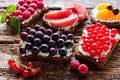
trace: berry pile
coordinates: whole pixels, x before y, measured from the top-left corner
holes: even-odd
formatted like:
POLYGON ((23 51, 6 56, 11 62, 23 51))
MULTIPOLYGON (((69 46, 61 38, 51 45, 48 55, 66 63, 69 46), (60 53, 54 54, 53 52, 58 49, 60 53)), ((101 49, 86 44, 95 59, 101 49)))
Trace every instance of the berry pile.
POLYGON ((32 77, 37 75, 41 73, 41 68, 39 67, 35 68, 37 69, 33 68, 32 69, 33 65, 32 62, 28 62, 27 65, 24 65, 15 61, 14 59, 9 59, 8 62, 8 66, 9 64, 10 68, 14 69, 17 74, 21 74, 24 78, 28 78, 28 77, 32 76, 32 77))
POLYGON ((88 71, 88 67, 84 64, 80 64, 80 62, 78 60, 74 59, 70 62, 70 70, 73 71, 78 71, 79 73, 80 74, 84 76, 87 75, 88 71))
POLYGON ((22 32, 20 35, 21 39, 25 42, 23 45, 24 46, 21 46, 19 50, 21 54, 27 54, 29 50, 30 51, 31 51, 32 54, 36 55, 41 54, 41 55, 45 53, 45 54, 48 53, 48 55, 52 56, 56 55, 65 56, 67 55, 67 49, 70 49, 73 45, 73 35, 72 33, 66 34, 61 33, 60 31, 54 32, 52 32, 54 31, 50 29, 46 29, 43 27, 39 27, 41 26, 37 25, 33 28, 35 29, 33 29, 29 27, 26 30, 26 32, 22 32))
POLYGON ((82 38, 83 42, 80 44, 82 47, 83 51, 88 53, 90 56, 94 57, 98 57, 98 62, 104 63, 103 62, 105 61, 105 57, 104 53, 109 53, 107 52, 112 46, 112 45, 116 44, 117 40, 116 39, 116 34, 118 33, 117 29, 114 28, 112 29, 107 28, 106 26, 101 24, 102 23, 98 23, 96 24, 90 25, 86 27, 86 35, 83 35, 82 38))
POLYGON ((17 9, 14 13, 10 14, 7 15, 7 18, 9 21, 10 17, 15 16, 22 22, 23 21, 30 18, 35 12, 37 9, 42 9, 44 6, 44 4, 42 0, 19 0, 17 6, 16 4, 17 9))

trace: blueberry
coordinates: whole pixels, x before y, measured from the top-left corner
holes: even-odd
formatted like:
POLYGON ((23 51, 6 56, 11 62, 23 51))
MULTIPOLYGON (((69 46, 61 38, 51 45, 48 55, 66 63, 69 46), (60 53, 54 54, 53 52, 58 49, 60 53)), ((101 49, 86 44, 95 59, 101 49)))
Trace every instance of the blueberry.
POLYGON ((65 41, 62 39, 58 39, 57 44, 58 48, 60 48, 64 47, 65 41))
POLYGON ((40 46, 40 50, 43 52, 48 52, 49 48, 47 44, 43 44, 40 46))
POLYGON ((26 41, 26 37, 28 36, 27 32, 23 32, 20 34, 20 38, 24 41, 26 41))
POLYGON ((120 12, 119 9, 113 9, 113 14, 116 15, 120 12))
POLYGON ((55 41, 51 39, 48 44, 50 47, 54 47, 55 45, 55 41))
POLYGON ((52 38, 55 42, 56 41, 60 38, 60 34, 58 33, 54 33, 52 34, 52 38))
POLYGON ((20 47, 19 50, 20 54, 25 54, 26 52, 26 51, 25 47, 20 47))
POLYGON ((62 35, 62 32, 60 31, 55 32, 59 34, 62 35))
POLYGON ((51 56, 55 55, 57 53, 57 49, 52 47, 51 49, 50 47, 49 53, 51 56))
POLYGON ((25 48, 29 50, 32 48, 32 43, 28 42, 25 44, 25 48))
POLYGON ((35 37, 38 38, 42 38, 43 36, 44 35, 42 31, 38 31, 35 33, 35 37))
POLYGON ((107 6, 108 11, 109 10, 112 10, 113 9, 112 5, 111 5, 107 6))
POLYGON ((33 35, 29 35, 26 37, 26 41, 29 42, 33 42, 34 38, 34 36, 33 35))
POLYGON ((50 36, 46 35, 43 36, 43 40, 46 44, 47 43, 50 41, 50 36))
POLYGON ((63 34, 59 37, 65 40, 63 41, 66 41, 67 40, 67 36, 64 34, 63 34))
POLYGON ((39 27, 39 31, 42 31, 44 33, 45 32, 45 28, 43 27, 39 27))
POLYGON ((68 39, 73 40, 74 38, 73 34, 71 33, 70 32, 67 36, 68 39))
POLYGON ((29 32, 29 34, 35 35, 36 31, 35 29, 31 29, 29 32))
POLYGON ((42 43, 41 39, 37 38, 35 38, 33 42, 33 45, 36 46, 40 46, 42 43))
POLYGON ((34 53, 36 56, 39 52, 39 48, 37 46, 33 46, 31 51, 33 55, 34 53))
POLYGON ((54 32, 50 29, 47 29, 45 32, 46 35, 50 35, 54 32))
POLYGON ((73 45, 74 44, 70 41, 72 40, 66 40, 65 44, 66 48, 71 48, 73 45))
POLYGON ((27 27, 26 32, 29 33, 29 32, 32 28, 31 27, 27 27))
POLYGON ((67 50, 64 48, 60 48, 59 50, 59 54, 62 56, 66 56, 67 54, 67 50))
POLYGON ((39 30, 40 25, 35 25, 34 29, 37 31, 39 30))

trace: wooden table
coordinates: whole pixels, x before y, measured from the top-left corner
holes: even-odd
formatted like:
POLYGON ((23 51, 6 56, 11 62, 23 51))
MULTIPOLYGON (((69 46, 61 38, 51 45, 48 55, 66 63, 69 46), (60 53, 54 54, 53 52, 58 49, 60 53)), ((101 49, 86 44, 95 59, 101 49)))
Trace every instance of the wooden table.
MULTIPOLYGON (((28 78, 28 80, 120 80, 120 42, 118 45, 113 52, 113 53, 110 58, 107 62, 107 64, 102 69, 98 69, 95 67, 93 67, 89 66, 89 72, 87 76, 85 77, 82 76, 76 72, 71 72, 70 69, 69 64, 63 64, 59 65, 48 63, 47 63, 40 61, 33 61, 33 64, 36 66, 40 66, 42 68, 42 72, 40 76, 28 78)), ((8 53, 7 49, 8 49, 13 52, 13 56, 15 59, 15 60, 19 61, 18 55, 16 54, 16 50, 17 50, 19 46, 18 42, 19 38, 19 36, 11 36, 10 30, 5 26, 4 25, 0 25, 0 40, 1 41, 3 40, 2 44, 1 42, 0 45, 0 80, 24 80, 20 75, 16 75, 14 71, 8 67, 7 60, 11 57, 6 53, 8 53), (5 43, 4 41, 7 40, 12 41, 12 43, 5 43), (3 39, 3 37, 5 37, 4 40, 3 39), (12 39, 13 38, 15 39, 12 39)), ((52 0, 45 0, 45 4, 49 6, 60 6, 66 2, 70 1, 74 1, 79 2, 85 5, 87 8, 88 13, 90 13, 91 9, 98 4, 102 2, 107 2, 117 6, 118 7, 120 7, 118 4, 120 3, 120 0, 63 0, 56 0, 58 1, 52 0)), ((76 41, 80 38, 82 30, 85 26, 85 25, 92 24, 88 16, 88 20, 86 20, 82 26, 77 30, 76 31, 75 37, 76 41)), ((0 6, 8 6, 8 4, 14 3, 14 4, 18 1, 16 0, 6 0, 6 3, 5 0, 0 0, 0 6), (8 1, 10 2, 7 2, 8 1)), ((25 61, 22 61, 24 64, 28 62, 25 61)), ((78 44, 75 44, 75 48, 76 46, 78 44)), ((38 23, 39 23, 39 21, 35 22, 38 23)))

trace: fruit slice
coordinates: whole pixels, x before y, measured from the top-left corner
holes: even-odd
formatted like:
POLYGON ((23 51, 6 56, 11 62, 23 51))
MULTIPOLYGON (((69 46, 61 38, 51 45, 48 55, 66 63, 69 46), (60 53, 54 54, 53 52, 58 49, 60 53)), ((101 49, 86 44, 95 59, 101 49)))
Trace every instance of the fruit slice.
POLYGON ((76 14, 77 14, 80 19, 80 20, 84 20, 87 16, 87 12, 85 7, 82 5, 78 3, 74 2, 69 2, 66 4, 65 5, 63 9, 71 10, 76 14))
POLYGON ((105 9, 100 11, 99 11, 96 16, 96 18, 103 20, 114 20, 115 18, 115 16, 112 11, 105 9))
POLYGON ((116 14, 116 20, 120 20, 120 12, 117 16, 116 14))
POLYGON ((59 11, 55 11, 44 14, 44 17, 47 19, 60 19, 65 18, 72 14, 72 10, 61 10, 59 11))
POLYGON ((98 5, 97 8, 99 10, 101 10, 106 9, 109 4, 107 3, 102 3, 98 5))
POLYGON ((69 17, 61 19, 51 20, 50 23, 53 27, 68 27, 74 24, 76 21, 78 19, 76 14, 73 14, 69 16, 69 17))

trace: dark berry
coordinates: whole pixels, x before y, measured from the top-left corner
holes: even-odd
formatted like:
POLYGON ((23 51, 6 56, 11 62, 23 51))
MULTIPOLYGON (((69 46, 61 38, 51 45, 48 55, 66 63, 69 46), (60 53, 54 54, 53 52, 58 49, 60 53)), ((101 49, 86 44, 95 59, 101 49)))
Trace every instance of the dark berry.
POLYGON ((50 47, 54 47, 55 45, 55 41, 54 40, 50 40, 48 44, 50 47))
POLYGON ((72 41, 70 40, 66 40, 65 44, 66 48, 71 48, 73 45, 72 41))
POLYGON ((42 43, 41 39, 37 38, 35 38, 33 42, 33 45, 36 46, 40 46, 42 43))
POLYGON ((35 25, 34 29, 37 31, 39 30, 40 25, 35 25))
POLYGON ((29 35, 25 32, 23 32, 20 34, 20 38, 24 41, 26 41, 26 37, 29 35))
POLYGON ((52 47, 51 49, 50 47, 49 53, 51 56, 55 55, 57 53, 57 49, 52 47))
POLYGON ((37 46, 33 46, 31 51, 33 55, 34 53, 36 56, 39 52, 39 48, 37 46))
POLYGON ((32 48, 32 43, 28 42, 25 44, 25 48, 29 50, 32 48))
POLYGON ((73 34, 71 33, 70 33, 67 35, 68 39, 73 40, 74 38, 73 34))
POLYGON ((64 41, 68 40, 67 39, 67 36, 63 34, 59 37, 65 40, 64 41))
POLYGON ((35 33, 35 37, 38 38, 42 38, 43 36, 44 35, 42 31, 38 31, 35 33))
POLYGON ((66 56, 67 54, 67 50, 64 48, 60 48, 59 50, 59 54, 62 56, 66 56))
POLYGON ((62 32, 60 31, 55 32, 59 34, 62 35, 62 32))
POLYGON ((49 48, 47 44, 43 44, 40 46, 40 50, 43 52, 48 52, 49 48))
POLYGON ((20 47, 19 50, 20 54, 25 54, 26 52, 26 51, 25 47, 20 47))
POLYGON ((65 41, 62 39, 58 39, 57 44, 58 48, 60 48, 64 47, 65 41))
POLYGON ((54 33, 52 34, 52 38, 55 42, 56 41, 60 38, 60 34, 58 33, 54 33))
POLYGON ((33 35, 29 35, 26 37, 26 41, 29 42, 33 42, 34 38, 34 36, 33 35))
POLYGON ((113 14, 116 15, 120 12, 119 9, 113 9, 113 14))
POLYGON ((46 35, 50 35, 54 32, 50 29, 47 29, 45 32, 46 35))
POLYGON ((46 44, 47 43, 50 41, 50 36, 46 35, 43 36, 43 40, 46 44))
POLYGON ((111 5, 107 6, 108 11, 109 10, 112 10, 113 9, 112 5, 111 5))
POLYGON ((45 28, 43 27, 41 27, 38 29, 44 33, 45 32, 45 28))
POLYGON ((36 31, 35 29, 31 29, 29 32, 29 34, 35 35, 36 31))
POLYGON ((29 31, 33 28, 29 27, 26 29, 27 34, 28 32, 29 34, 29 31))

